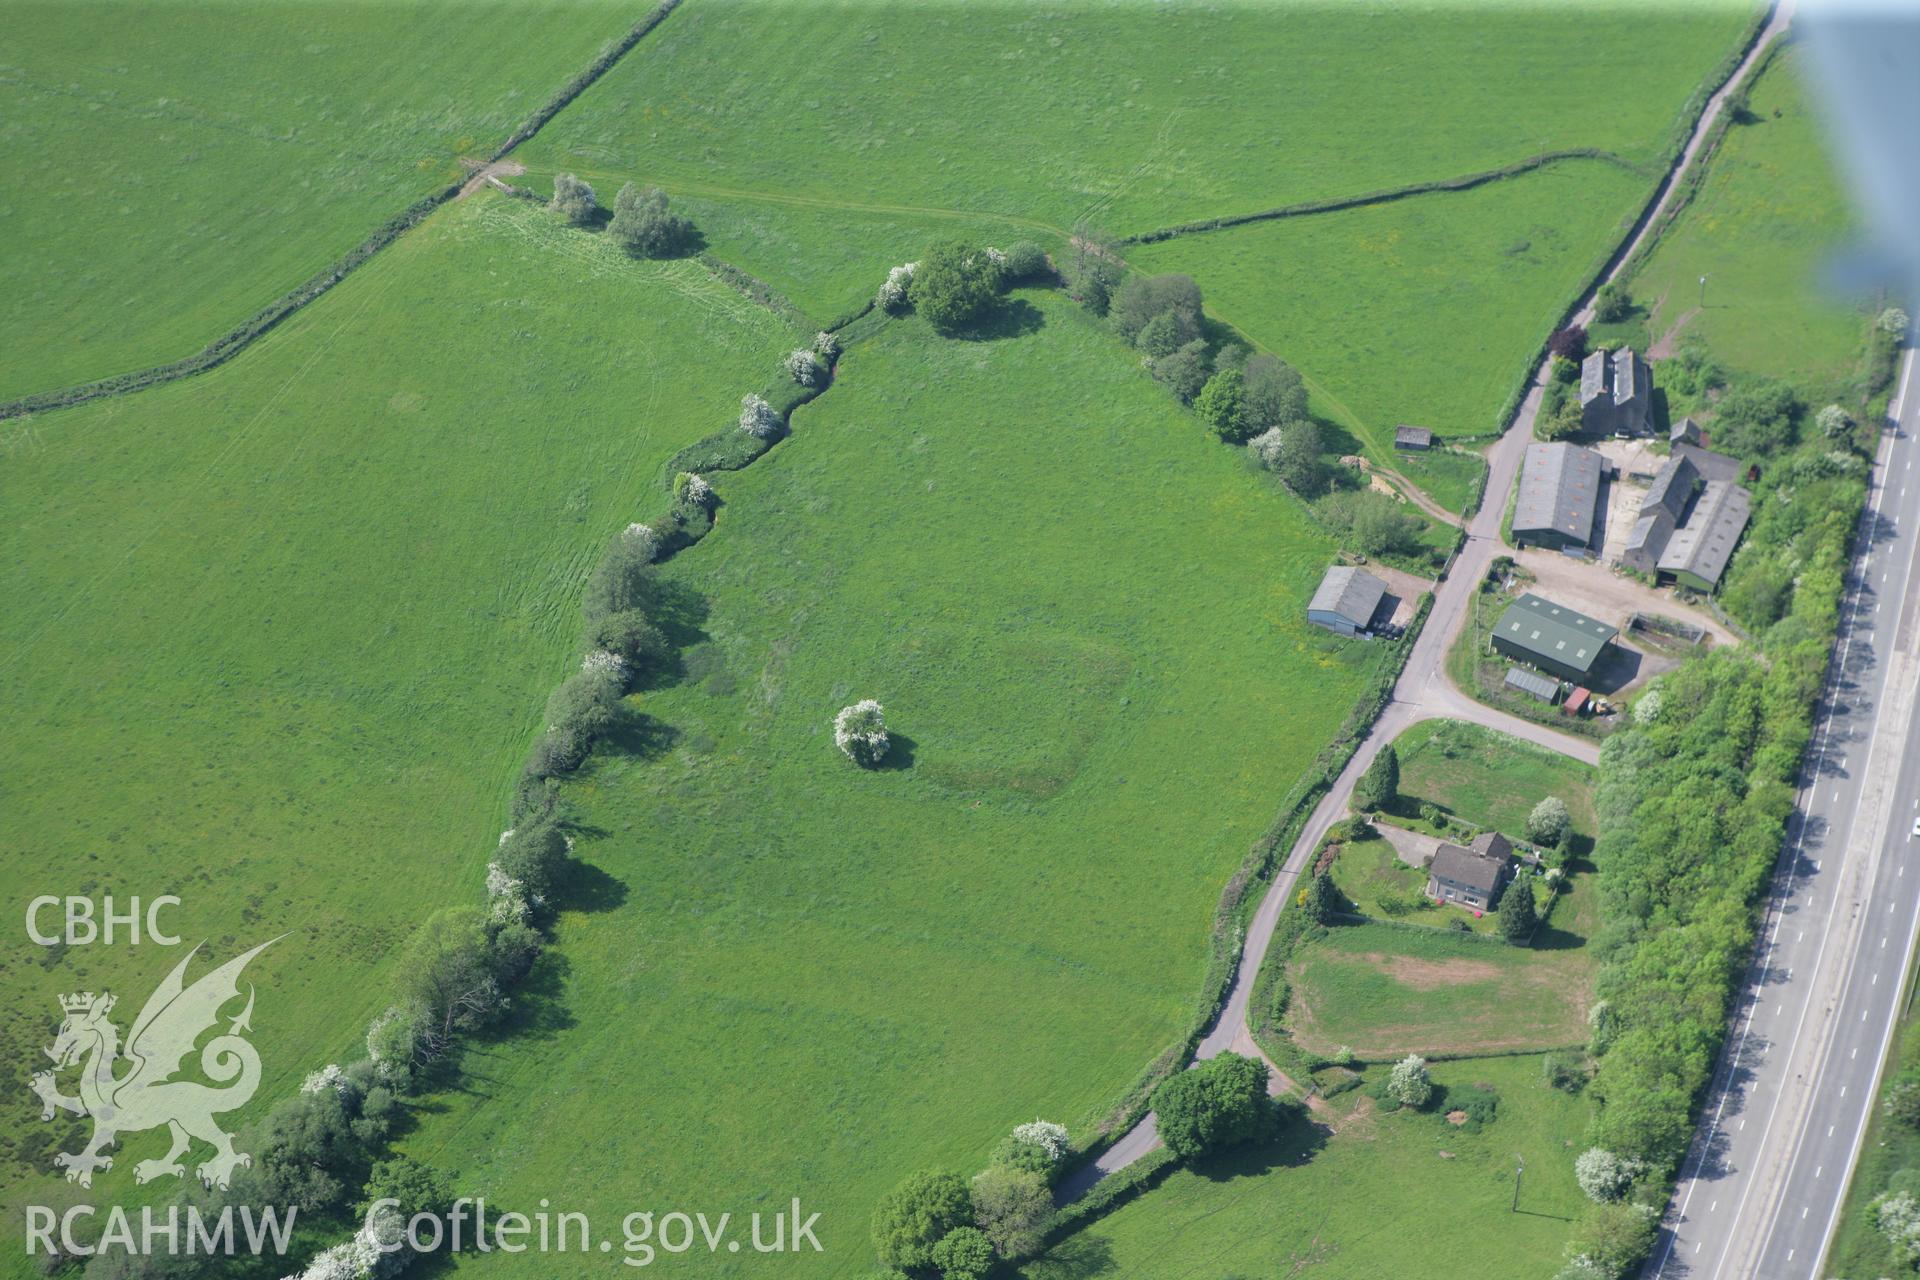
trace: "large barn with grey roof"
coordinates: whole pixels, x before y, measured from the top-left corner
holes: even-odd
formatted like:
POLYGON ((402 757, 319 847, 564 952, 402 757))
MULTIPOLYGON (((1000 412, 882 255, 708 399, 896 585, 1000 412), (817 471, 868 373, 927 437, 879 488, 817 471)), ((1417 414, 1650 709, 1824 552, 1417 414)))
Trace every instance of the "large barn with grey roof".
POLYGON ((1598 544, 1595 527, 1603 462, 1598 452, 1563 442, 1534 442, 1527 447, 1512 524, 1513 542, 1518 546, 1536 545, 1561 550, 1584 550, 1598 544))
POLYGON ((1714 590, 1751 515, 1751 494, 1731 480, 1741 469, 1737 460, 1694 447, 1677 446, 1642 499, 1636 524, 1620 557, 1622 564, 1706 592, 1714 590))
POLYGON ((1530 592, 1519 597, 1507 608, 1491 632, 1491 644, 1497 652, 1560 678, 1584 685, 1589 681, 1617 635, 1618 629, 1530 592))

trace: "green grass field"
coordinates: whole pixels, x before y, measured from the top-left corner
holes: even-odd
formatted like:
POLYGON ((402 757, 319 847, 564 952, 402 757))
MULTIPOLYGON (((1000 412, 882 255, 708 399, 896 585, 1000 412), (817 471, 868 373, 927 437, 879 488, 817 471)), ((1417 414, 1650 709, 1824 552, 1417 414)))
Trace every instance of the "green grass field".
POLYGON ((313 4, 7 0, 0 60, 0 139, 15 178, 0 201, 0 237, 10 247, 0 264, 0 400, 187 357, 363 240, 384 221, 460 175, 459 158, 488 152, 640 15, 609 0, 534 0, 511 5, 438 0, 313 4))
POLYGON ((1515 839, 1525 839, 1527 817, 1538 800, 1551 794, 1568 803, 1576 835, 1591 839, 1595 832, 1593 798, 1597 769, 1497 731, 1463 721, 1427 720, 1412 726, 1394 741, 1401 767, 1400 791, 1416 809, 1419 800, 1429 800, 1468 821, 1500 831, 1515 839))
POLYGON ((1643 163, 1657 158, 1697 80, 1731 46, 1752 8, 1738 0, 1695 6, 1631 5, 1601 12, 1491 7, 1469 22, 1452 7, 1397 3, 1382 11, 1311 5, 1152 10, 1117 2, 1080 6, 885 6, 840 2, 800 8, 784 0, 685 7, 528 149, 546 167, 632 175, 718 197, 721 188, 813 197, 827 202, 975 212, 1066 228, 1087 217, 1120 232, 1492 169, 1544 150, 1577 146, 1609 147, 1643 163), (774 23, 781 39, 754 38, 774 23))
POLYGON ((1374 924, 1335 926, 1323 939, 1300 946, 1288 965, 1292 994, 1287 1013, 1288 1030, 1307 1051, 1326 1055, 1344 1045, 1366 1060, 1386 1060, 1411 1052, 1456 1054, 1563 1047, 1584 1040, 1590 969, 1578 935, 1565 936, 1565 944, 1522 949, 1487 940, 1374 924))
MULTIPOLYGON (((261 992, 253 1023, 267 1072, 255 1108, 287 1095, 305 1072, 351 1051, 381 1005, 394 950, 435 907, 476 900, 510 787, 547 694, 571 665, 583 578, 610 532, 659 503, 657 470, 673 450, 727 422, 791 341, 785 327, 688 263, 635 265, 524 205, 486 196, 444 211, 240 359, 196 380, 8 425, 0 539, 10 605, 0 612, 0 694, 11 730, 0 738, 6 814, 0 873, 12 902, 43 893, 180 894, 175 931, 222 957, 286 932, 250 971, 261 992)), ((127 1020, 180 954, 152 946, 41 951, 13 928, 0 952, 10 976, 0 1014, 16 1086, 50 1038, 62 992, 107 988, 122 995, 127 1020)), ((4 1115, 11 1156, 0 1176, 16 1190, 64 1128, 44 1123, 25 1087, 9 1087, 4 1115)), ((128 1171, 153 1136, 132 1139, 102 1195, 132 1194, 128 1171)))
POLYGON ((1733 124, 1694 203, 1667 233, 1629 286, 1637 301, 1652 312, 1651 319, 1621 336, 1647 341, 1667 335, 1703 341, 1721 363, 1738 371, 1819 384, 1842 381, 1857 371, 1870 314, 1836 300, 1819 282, 1828 257, 1850 234, 1855 220, 1829 155, 1825 129, 1801 83, 1796 55, 1789 49, 1775 59, 1750 92, 1750 122, 1733 124), (1708 276, 1705 309, 1700 307, 1699 276, 1708 276))
POLYGON ((849 1274, 868 1263, 867 1214, 889 1185, 923 1165, 976 1166, 1008 1127, 1041 1113, 1084 1129, 1183 1027, 1202 974, 1206 925, 1222 883, 1312 755, 1347 713, 1379 650, 1314 634, 1301 614, 1330 552, 1293 505, 1202 434, 1098 324, 1057 293, 1021 297, 1036 332, 986 343, 937 340, 919 319, 898 320, 845 356, 835 388, 796 415, 794 436, 746 471, 716 480, 725 503, 713 535, 672 562, 672 573, 711 595, 712 612, 685 679, 640 703, 673 737, 658 759, 603 761, 573 790, 593 837, 578 852, 618 884, 605 911, 567 915, 558 931, 567 1025, 475 1057, 472 1094, 444 1097, 407 1147, 504 1201, 545 1196, 614 1217, 642 1193, 743 1211, 796 1194, 823 1213, 824 1260, 793 1262, 796 1274, 849 1274), (862 773, 832 746, 833 712, 863 695, 879 698, 904 746, 894 768, 862 773))
MULTIPOLYGON (((1900 1189, 1912 1194, 1920 1174, 1920 1132, 1887 1116, 1877 1106, 1870 1115, 1868 1132, 1864 1140, 1826 1262, 1828 1275, 1896 1275, 1909 1265, 1895 1253, 1889 1241, 1874 1224, 1868 1205, 1897 1180, 1900 1189)), ((1920 1021, 1912 1018, 1911 1001, 1883 1071, 1887 1081, 1920 1068, 1920 1021)))
POLYGON ((1158 1280, 1215 1280, 1237 1276, 1312 1277, 1316 1280, 1373 1280, 1381 1276, 1471 1275, 1492 1280, 1537 1280, 1558 1268, 1569 1221, 1585 1204, 1570 1167, 1586 1118, 1586 1103, 1545 1085, 1540 1057, 1524 1056, 1433 1064, 1432 1077, 1444 1087, 1490 1084, 1499 1096, 1497 1119, 1473 1133, 1430 1113, 1380 1114, 1360 1091, 1335 1098, 1337 1131, 1330 1138, 1300 1125, 1271 1149, 1250 1150, 1171 1175, 1161 1186, 1072 1237, 1022 1270, 1028 1280, 1075 1280, 1099 1276, 1150 1276, 1158 1280), (1516 1156, 1526 1164, 1517 1213, 1513 1211, 1516 1156))
POLYGON ((1133 248, 1129 260, 1144 270, 1187 272, 1203 285, 1210 312, 1296 364, 1314 384, 1316 411, 1348 428, 1380 456, 1390 456, 1393 427, 1403 423, 1426 426, 1443 436, 1487 436, 1499 429, 1498 412, 1526 373, 1531 357, 1577 288, 1590 277, 1644 201, 1649 179, 1609 164, 1580 160, 1464 192, 1431 195, 1343 212, 1248 226, 1133 248))

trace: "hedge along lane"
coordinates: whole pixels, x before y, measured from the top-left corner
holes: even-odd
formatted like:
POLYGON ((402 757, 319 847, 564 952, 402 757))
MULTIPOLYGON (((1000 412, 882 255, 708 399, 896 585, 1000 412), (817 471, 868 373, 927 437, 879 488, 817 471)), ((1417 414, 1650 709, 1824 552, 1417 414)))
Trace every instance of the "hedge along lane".
MULTIPOLYGON (((466 178, 420 200, 393 217, 342 258, 267 305, 193 355, 165 364, 0 403, 0 420, 135 392, 201 373, 225 363, 296 312, 316 300, 442 205, 459 196, 466 178)), ((497 162, 537 133, 539 129, 595 82, 679 6, 681 0, 661 0, 657 7, 539 109, 486 159, 485 165, 497 162)))

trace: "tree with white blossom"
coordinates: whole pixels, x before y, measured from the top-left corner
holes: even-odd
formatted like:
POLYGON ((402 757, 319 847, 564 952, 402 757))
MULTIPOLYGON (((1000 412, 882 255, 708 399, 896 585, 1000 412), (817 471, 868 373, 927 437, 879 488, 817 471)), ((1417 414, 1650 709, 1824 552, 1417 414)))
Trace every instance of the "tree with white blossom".
POLYGON ((1880 314, 1877 321, 1878 328, 1883 332, 1897 337, 1905 333, 1911 323, 1908 314, 1898 307, 1889 307, 1880 314))
POLYGON ((813 351, 803 348, 792 351, 784 362, 784 367, 793 381, 802 386, 811 387, 818 385, 824 379, 825 369, 813 351))
POLYGON ((918 263, 910 262, 890 269, 887 280, 880 288, 876 297, 877 305, 892 313, 901 309, 907 304, 909 289, 918 263))
POLYGON ((748 394, 742 398, 742 410, 739 421, 740 429, 762 440, 772 440, 779 436, 783 428, 781 417, 764 399, 756 394, 748 394))
POLYGON ((300 1087, 301 1094, 316 1094, 328 1089, 344 1095, 351 1089, 351 1084, 342 1068, 337 1064, 328 1064, 327 1066, 306 1076, 300 1087))
POLYGON ((1902 1261, 1912 1264, 1920 1260, 1920 1202, 1912 1193, 1901 1191, 1884 1193, 1871 1202, 1870 1210, 1874 1223, 1902 1261))
POLYGON ((1410 1054, 1395 1065, 1390 1072, 1386 1088, 1388 1095, 1405 1106, 1416 1109, 1423 1107, 1431 1100, 1433 1089, 1425 1059, 1416 1054, 1410 1054))
POLYGON ((1052 1122, 1037 1120, 1016 1126, 1011 1135, 1015 1142, 1032 1145, 1045 1151, 1049 1159, 1056 1162, 1066 1153, 1069 1143, 1069 1132, 1065 1126, 1052 1122))
POLYGON ((1621 1156, 1599 1147, 1592 1147, 1575 1160, 1576 1179, 1583 1192, 1596 1202, 1604 1203, 1619 1200, 1627 1191, 1636 1177, 1646 1169, 1640 1161, 1621 1156))
POLYGON ((835 743, 844 754, 864 768, 874 768, 886 757, 890 740, 885 724, 883 706, 873 699, 866 699, 842 709, 834 720, 835 743))
POLYGON ((1645 693, 1633 704, 1632 715, 1634 724, 1639 727, 1644 727, 1655 723, 1659 717, 1665 700, 1660 689, 1655 688, 1645 693))

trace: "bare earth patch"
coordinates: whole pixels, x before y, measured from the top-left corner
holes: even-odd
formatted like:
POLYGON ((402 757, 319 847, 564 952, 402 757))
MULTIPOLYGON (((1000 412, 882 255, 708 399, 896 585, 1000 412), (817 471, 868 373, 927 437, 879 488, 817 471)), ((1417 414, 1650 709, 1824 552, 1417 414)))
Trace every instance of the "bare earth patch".
POLYGON ((1467 1111, 1455 1109, 1446 1113, 1445 1118, 1449 1124, 1457 1127, 1465 1124, 1469 1117, 1467 1111))
POLYGON ((1430 990, 1469 983, 1499 980, 1503 972, 1500 967, 1489 962, 1463 959, 1453 959, 1437 961, 1371 952, 1364 955, 1365 960, 1381 968, 1396 981, 1419 990, 1430 990))

